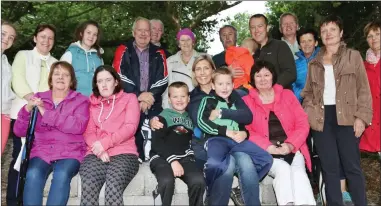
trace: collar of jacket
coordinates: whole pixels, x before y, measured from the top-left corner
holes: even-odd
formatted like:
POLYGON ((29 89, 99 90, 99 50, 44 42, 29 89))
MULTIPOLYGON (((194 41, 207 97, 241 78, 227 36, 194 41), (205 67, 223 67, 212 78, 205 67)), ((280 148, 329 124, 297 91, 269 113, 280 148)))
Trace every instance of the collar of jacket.
POLYGON ((262 48, 260 44, 258 48, 261 49, 269 45, 269 43, 270 45, 273 40, 273 38, 269 37, 268 38, 268 39, 266 43, 262 48))
MULTIPOLYGON (((339 46, 337 53, 335 53, 332 57, 332 61, 334 66, 335 65, 339 57, 341 57, 343 53, 346 49, 346 43, 345 43, 342 41, 339 46)), ((311 61, 311 64, 316 63, 320 63, 318 64, 324 65, 323 62, 323 58, 326 51, 326 46, 322 47, 316 56, 316 58, 311 61)), ((324 69, 324 67, 319 67, 322 69, 324 69)))
MULTIPOLYGON (((159 49, 160 50, 161 50, 160 48, 151 43, 149 43, 148 46, 149 54, 150 56, 156 54, 154 53, 158 52, 160 53, 159 49)), ((130 40, 129 40, 126 45, 128 49, 133 49, 135 53, 135 49, 136 51, 134 44, 135 40, 134 38, 130 40)))
MULTIPOLYGON (((49 90, 45 92, 41 92, 36 95, 42 99, 42 100, 46 102, 51 102, 49 103, 54 104, 53 101, 52 90, 49 90)), ((62 101, 62 102, 72 99, 76 98, 79 93, 73 90, 69 90, 68 94, 66 96, 62 101)))
MULTIPOLYGON (((272 87, 274 91, 274 99, 273 103, 276 104, 281 101, 281 93, 282 93, 284 89, 283 88, 280 84, 276 84, 272 87)), ((259 97, 259 92, 256 88, 253 88, 249 89, 249 96, 254 99, 254 102, 261 107, 264 108, 263 105, 262 101, 259 97)))
POLYGON ((232 93, 230 94, 228 98, 228 102, 223 98, 219 96, 214 92, 213 96, 219 101, 222 102, 227 102, 228 104, 232 104, 236 101, 232 98, 232 93))
POLYGON ((319 51, 320 51, 320 47, 318 46, 316 46, 314 50, 314 51, 309 58, 306 58, 304 52, 301 50, 295 54, 297 56, 302 59, 304 59, 308 61, 310 61, 315 58, 319 51))

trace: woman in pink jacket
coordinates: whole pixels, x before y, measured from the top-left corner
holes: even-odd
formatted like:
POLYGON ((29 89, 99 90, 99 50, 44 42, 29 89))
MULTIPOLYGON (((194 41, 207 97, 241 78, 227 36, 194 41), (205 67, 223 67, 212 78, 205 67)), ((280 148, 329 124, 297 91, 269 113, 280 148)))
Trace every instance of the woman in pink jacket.
POLYGON ((105 205, 123 205, 123 193, 127 186, 137 173, 139 168, 138 155, 134 135, 137 129, 140 117, 140 110, 137 98, 134 94, 130 94, 124 93, 120 84, 121 80, 114 68, 110 66, 103 65, 98 67, 95 71, 92 83, 93 87, 93 93, 90 97, 90 120, 86 131, 84 135, 87 146, 87 154, 81 166, 80 171, 82 187, 81 205, 99 205, 99 193, 104 183, 106 183, 105 192, 105 205))
POLYGON ((38 92, 29 100, 27 105, 23 106, 19 112, 13 128, 14 132, 17 137, 22 137, 26 136, 29 120, 31 115, 30 113, 34 106, 38 107, 39 112, 37 119, 35 130, 35 139, 31 151, 24 189, 23 198, 24 205, 42 205, 43 201, 43 190, 49 173, 53 172, 53 177, 46 205, 66 205, 69 197, 71 179, 77 174, 86 151, 86 145, 83 137, 89 118, 89 101, 87 97, 75 91, 77 83, 73 67, 67 62, 58 61, 52 64, 48 78, 48 83, 50 90, 43 92, 38 92))
POLYGON ((268 174, 274 178, 273 185, 276 195, 278 205, 316 205, 311 186, 306 171, 305 164, 311 172, 311 161, 306 141, 309 131, 309 125, 307 116, 296 97, 291 90, 285 89, 279 84, 275 84, 277 81, 277 76, 274 67, 271 63, 264 61, 257 61, 253 67, 250 75, 251 83, 254 88, 249 90, 249 95, 242 98, 253 113, 253 120, 251 124, 246 126, 250 134, 249 139, 273 155, 274 159, 273 165, 268 174))

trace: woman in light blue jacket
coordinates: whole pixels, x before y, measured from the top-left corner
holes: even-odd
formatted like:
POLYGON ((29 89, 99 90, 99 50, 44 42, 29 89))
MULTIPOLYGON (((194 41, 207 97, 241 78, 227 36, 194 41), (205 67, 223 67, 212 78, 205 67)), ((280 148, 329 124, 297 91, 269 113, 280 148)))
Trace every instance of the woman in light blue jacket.
POLYGON ((72 43, 68 48, 60 60, 66 61, 70 63, 74 68, 76 77, 78 81, 77 91, 81 93, 86 96, 90 96, 92 92, 92 80, 95 69, 99 66, 104 64, 101 56, 103 53, 103 49, 99 46, 100 38, 100 28, 97 22, 90 20, 84 22, 77 27, 75 34, 75 38, 76 42, 72 43))
POLYGON ((299 58, 295 60, 297 73, 297 77, 295 82, 292 85, 294 93, 300 102, 302 102, 302 98, 300 94, 305 85, 306 80, 307 76, 308 64, 311 60, 315 58, 316 55, 320 49, 320 47, 318 47, 318 34, 315 30, 311 29, 300 29, 297 35, 297 40, 301 49, 300 51, 295 54, 295 55, 299 58))

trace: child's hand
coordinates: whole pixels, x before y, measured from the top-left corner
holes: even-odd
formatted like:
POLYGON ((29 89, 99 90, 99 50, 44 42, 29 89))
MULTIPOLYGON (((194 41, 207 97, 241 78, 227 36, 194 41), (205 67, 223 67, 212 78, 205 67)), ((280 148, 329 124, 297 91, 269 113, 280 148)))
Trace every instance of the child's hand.
POLYGON ((172 169, 175 177, 179 177, 184 175, 184 171, 182 166, 181 165, 178 161, 173 161, 171 164, 172 169))
POLYGON ((247 135, 248 134, 244 131, 239 131, 235 132, 235 133, 232 139, 236 141, 237 143, 241 143, 242 142, 246 139, 247 135))
POLYGON ((233 139, 234 138, 235 132, 231 130, 226 130, 226 136, 233 139))
POLYGON ((221 110, 220 112, 220 109, 216 109, 212 110, 212 111, 209 117, 209 120, 213 121, 214 120, 218 118, 220 114, 221 110))

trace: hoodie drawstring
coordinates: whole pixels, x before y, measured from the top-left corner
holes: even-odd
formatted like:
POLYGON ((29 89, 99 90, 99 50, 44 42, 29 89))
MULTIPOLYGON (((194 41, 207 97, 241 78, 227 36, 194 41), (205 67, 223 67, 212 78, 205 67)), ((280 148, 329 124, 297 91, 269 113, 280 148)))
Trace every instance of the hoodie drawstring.
POLYGON ((113 111, 115 103, 115 95, 113 95, 113 100, 112 107, 109 113, 104 120, 104 121, 102 121, 101 120, 101 114, 102 116, 104 106, 102 100, 101 103, 101 109, 100 113, 98 117, 98 122, 99 122, 101 126, 101 131, 103 128, 103 122, 107 120, 110 116, 113 111))
POLYGON ((89 66, 89 62, 87 52, 85 51, 86 58, 87 62, 87 72, 90 72, 89 66))

